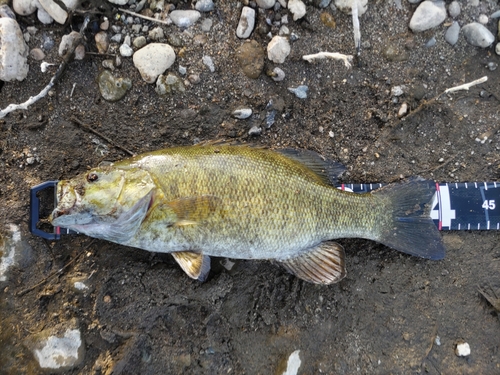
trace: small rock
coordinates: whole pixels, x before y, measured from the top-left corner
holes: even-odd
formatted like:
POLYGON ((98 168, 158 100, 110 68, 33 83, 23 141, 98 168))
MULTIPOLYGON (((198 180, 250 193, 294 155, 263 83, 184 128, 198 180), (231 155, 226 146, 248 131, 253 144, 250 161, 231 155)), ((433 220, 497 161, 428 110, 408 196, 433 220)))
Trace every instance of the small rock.
POLYGON ((111 43, 112 42, 119 43, 121 43, 123 35, 119 33, 114 35, 110 38, 111 43))
POLYGON ((40 4, 43 8, 56 22, 60 24, 64 24, 66 21, 68 17, 68 13, 62 8, 56 2, 52 0, 38 0, 40 4))
MULTIPOLYGON (((352 14, 352 0, 335 0, 334 4, 338 9, 344 13, 348 14, 352 14)), ((358 16, 360 16, 364 14, 367 10, 368 0, 359 0, 357 1, 358 9, 358 16)))
POLYGON ((408 111, 408 105, 405 101, 401 106, 398 112, 398 117, 400 118, 406 115, 408 111))
POLYGON ((475 22, 463 26, 462 30, 465 38, 468 43, 474 46, 485 48, 489 47, 494 41, 495 39, 493 35, 486 27, 479 23, 475 22))
POLYGON ((282 81, 285 77, 285 73, 281 68, 277 67, 275 67, 271 73, 270 75, 272 79, 276 82, 282 81))
POLYGON ((197 11, 204 12, 209 12, 213 10, 214 9, 214 5, 213 0, 198 0, 196 3, 195 8, 197 11))
POLYGON ((159 76, 157 81, 155 91, 161 96, 178 92, 182 93, 186 90, 185 86, 183 82, 179 77, 172 73, 168 73, 166 76, 162 75, 159 76))
POLYGON ((126 35, 124 39, 123 44, 124 44, 130 47, 131 45, 131 39, 130 35, 126 35))
POLYGON ((187 28, 193 25, 201 16, 201 12, 194 10, 174 10, 169 14, 170 18, 174 24, 178 27, 183 28, 187 28))
POLYGON ((107 33, 103 31, 96 33, 94 39, 95 37, 96 46, 98 50, 99 53, 102 54, 106 53, 109 47, 109 37, 107 33))
POLYGON ((50 24, 54 21, 52 17, 45 11, 45 9, 40 6, 37 10, 37 17, 40 22, 44 24, 50 24))
POLYGON ((458 41, 460 31, 460 27, 457 21, 454 21, 450 27, 446 30, 445 36, 445 40, 451 45, 455 45, 458 41))
POLYGON ((111 3, 118 5, 126 5, 128 2, 128 0, 107 0, 111 3))
POLYGON ((236 34, 238 38, 245 39, 249 37, 253 30, 255 25, 255 10, 249 7, 245 6, 242 10, 239 22, 236 30, 236 34))
POLYGON ((288 88, 289 91, 295 94, 295 96, 299 98, 299 99, 303 99, 307 98, 307 96, 308 86, 304 85, 301 85, 295 88, 288 88))
POLYGON ((196 74, 192 74, 188 76, 188 81, 192 84, 197 84, 201 82, 200 76, 196 74))
POLYGON ((77 60, 83 60, 85 57, 85 52, 86 54, 85 47, 83 44, 79 44, 75 49, 74 54, 74 59, 77 60))
POLYGON ((494 71, 498 68, 498 64, 495 62, 488 62, 486 66, 490 71, 494 71))
POLYGON ((323 24, 328 27, 334 29, 336 28, 336 23, 334 18, 330 13, 326 12, 322 12, 320 15, 320 19, 323 24))
POLYGON ((82 37, 79 32, 73 31, 71 33, 63 36, 58 50, 59 56, 64 56, 70 51, 74 48, 73 47, 78 45, 81 43, 82 37))
POLYGON ((321 0, 319 4, 318 3, 318 7, 322 9, 328 7, 330 4, 331 0, 321 0))
POLYGON ((289 54, 291 50, 290 45, 287 38, 279 36, 275 36, 269 43, 267 47, 268 59, 276 63, 283 63, 289 54))
POLYGON ((249 118, 252 114, 253 112, 251 108, 241 108, 237 109, 232 112, 232 116, 238 119, 245 119, 249 118))
POLYGON ((206 55, 202 57, 202 61, 206 67, 207 66, 209 69, 211 73, 215 72, 215 66, 211 57, 206 55))
POLYGON ((187 68, 183 66, 179 65, 178 70, 181 75, 186 75, 187 71, 187 68))
POLYGON ((12 6, 15 13, 20 15, 23 16, 27 16, 33 14, 37 9, 36 2, 32 0, 13 0, 12 2, 12 6))
POLYGON ((480 14, 478 18, 478 22, 484 25, 486 25, 489 21, 488 16, 487 16, 484 14, 480 14))
POLYGON ((269 9, 273 7, 274 7, 276 0, 255 0, 258 7, 262 8, 263 9, 269 9))
POLYGON ((156 27, 149 31, 148 35, 150 39, 154 41, 158 41, 164 38, 164 32, 162 28, 160 27, 156 27))
POLYGON ((495 47, 495 51, 497 55, 500 55, 500 43, 497 43, 495 47))
POLYGON ((471 354, 471 350, 469 344, 465 342, 460 342, 462 343, 458 343, 456 346, 455 352, 457 356, 465 357, 470 355, 471 354))
POLYGON ((140 49, 141 48, 147 44, 147 42, 145 37, 141 35, 141 36, 135 38, 132 43, 133 45, 136 49, 140 49))
POLYGON ((252 136, 257 136, 261 134, 263 129, 257 126, 253 126, 249 131, 248 134, 252 136))
POLYGON ((109 19, 107 17, 103 17, 103 19, 100 25, 100 29, 104 31, 107 31, 109 28, 110 22, 109 24, 109 19))
POLYGON ((121 45, 119 49, 120 55, 124 57, 128 57, 132 56, 134 52, 132 48, 128 45, 124 43, 124 44, 121 45))
POLYGON ((255 79, 259 77, 262 72, 264 66, 265 58, 265 53, 263 49, 260 44, 254 40, 250 40, 242 44, 236 51, 236 57, 241 68, 244 74, 250 78, 255 79))
POLYGON ((395 86, 391 88, 391 95, 395 97, 398 97, 404 94, 404 92, 405 86, 395 86))
POLYGON ((449 6, 448 8, 448 12, 450 16, 450 17, 455 18, 459 16, 460 15, 461 9, 460 5, 458 1, 452 1, 449 6))
POLYGON ((159 75, 163 73, 167 69, 174 63, 176 58, 174 50, 170 45, 161 43, 151 43, 140 49, 133 54, 133 61, 135 66, 139 71, 144 81, 148 83, 154 83, 159 75))
POLYGON ((32 58, 37 61, 40 61, 44 59, 45 57, 45 53, 39 48, 35 48, 31 50, 29 54, 31 58, 32 58))
POLYGON ((27 58, 29 50, 24 40, 22 32, 16 20, 9 18, 0 18, 0 80, 7 81, 16 80, 21 81, 25 79, 28 73, 29 68, 27 62, 27 58))
POLYGON ((441 24, 446 18, 446 14, 445 3, 442 1, 436 1, 426 0, 421 3, 417 8, 414 13, 410 21, 409 27, 414 32, 419 32, 427 30, 435 27, 441 24))
POLYGON ((211 18, 207 18, 203 20, 201 26, 202 31, 207 32, 209 32, 211 30, 213 22, 211 18))
POLYGON ((117 101, 124 97, 127 91, 131 88, 132 84, 131 80, 127 78, 115 78, 108 70, 104 70, 98 77, 98 84, 100 92, 104 99, 113 102, 117 101))
POLYGON ((306 13, 306 7, 304 3, 300 0, 289 0, 288 4, 288 8, 293 15, 293 20, 295 21, 303 17, 306 13))

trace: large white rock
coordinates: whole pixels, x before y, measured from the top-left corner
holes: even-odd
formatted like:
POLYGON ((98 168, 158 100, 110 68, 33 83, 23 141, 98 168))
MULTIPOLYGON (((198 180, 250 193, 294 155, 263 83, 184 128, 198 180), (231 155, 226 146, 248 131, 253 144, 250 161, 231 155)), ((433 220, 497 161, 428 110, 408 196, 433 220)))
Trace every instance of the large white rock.
POLYGON ((154 83, 158 76, 166 71, 175 61, 176 56, 174 50, 170 45, 162 43, 151 43, 140 49, 134 53, 133 58, 134 65, 139 71, 144 81, 148 83, 154 83))
POLYGON ((300 0, 289 0, 288 4, 288 8, 293 15, 293 20, 295 21, 303 17, 306 13, 306 7, 304 3, 300 0))
POLYGON ((253 30, 255 25, 255 10, 249 7, 245 6, 242 10, 239 22, 236 30, 236 34, 238 38, 245 39, 249 37, 253 30))
POLYGON ((275 36, 269 43, 267 47, 268 59, 276 63, 283 63, 289 54, 291 50, 290 45, 287 38, 279 36, 275 36))
POLYGON ((36 0, 13 0, 12 5, 14 12, 20 15, 25 16, 33 14, 37 9, 36 0))
POLYGON ((436 1, 426 0, 421 3, 417 8, 414 13, 410 21, 409 28, 414 32, 419 32, 427 30, 435 27, 443 23, 447 15, 444 1, 436 1))
POLYGON ((29 68, 27 62, 27 58, 29 51, 28 47, 25 42, 22 32, 16 20, 9 18, 0 18, 0 80, 5 81, 10 81, 15 79, 21 81, 25 79, 28 73, 29 68))
POLYGON ((485 48, 489 47, 495 40, 494 35, 483 25, 477 22, 473 22, 464 26, 462 29, 465 38, 468 43, 474 46, 485 48))
POLYGON ((175 25, 182 28, 187 28, 194 24, 201 16, 201 13, 195 10, 174 10, 169 14, 170 18, 175 25))

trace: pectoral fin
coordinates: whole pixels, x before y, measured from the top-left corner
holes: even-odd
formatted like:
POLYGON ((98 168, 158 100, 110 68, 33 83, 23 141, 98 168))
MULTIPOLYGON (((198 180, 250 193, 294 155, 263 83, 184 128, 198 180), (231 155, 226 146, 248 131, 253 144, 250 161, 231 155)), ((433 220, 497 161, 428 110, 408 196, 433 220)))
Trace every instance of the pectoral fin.
POLYGON ((293 274, 302 279, 309 282, 319 284, 330 284, 335 283, 344 278, 346 274, 345 265, 345 254, 342 246, 334 242, 325 242, 304 252, 298 256, 281 262, 284 268, 293 274))
POLYGON ((192 252, 190 251, 183 252, 175 252, 171 254, 177 262, 187 275, 192 278, 201 281, 205 281, 207 277, 210 270, 210 257, 201 253, 192 252))
POLYGON ((168 206, 173 210, 177 217, 177 221, 174 225, 178 226, 195 225, 215 212, 220 201, 220 199, 214 196, 208 195, 202 195, 204 196, 186 197, 180 198, 170 202, 168 202, 168 206))

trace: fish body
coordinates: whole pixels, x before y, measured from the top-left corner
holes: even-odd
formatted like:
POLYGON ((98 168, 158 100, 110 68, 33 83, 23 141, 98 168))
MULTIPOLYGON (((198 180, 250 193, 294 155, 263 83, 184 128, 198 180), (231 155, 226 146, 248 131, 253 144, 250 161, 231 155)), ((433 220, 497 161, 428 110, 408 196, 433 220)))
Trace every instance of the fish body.
POLYGON ((338 238, 363 238, 380 242, 398 250, 426 258, 439 259, 444 258, 444 248, 439 234, 429 215, 429 204, 434 193, 433 183, 414 179, 402 184, 390 185, 371 193, 357 194, 338 190, 331 184, 344 169, 311 151, 283 150, 276 151, 245 146, 206 145, 166 149, 136 156, 89 172, 70 180, 60 182, 57 187, 58 205, 51 216, 52 225, 68 228, 87 235, 151 251, 171 253, 189 276, 202 280, 207 276, 210 266, 209 256, 249 259, 274 259, 297 276, 311 282, 327 284, 340 280, 345 274, 344 248, 330 240, 338 238))

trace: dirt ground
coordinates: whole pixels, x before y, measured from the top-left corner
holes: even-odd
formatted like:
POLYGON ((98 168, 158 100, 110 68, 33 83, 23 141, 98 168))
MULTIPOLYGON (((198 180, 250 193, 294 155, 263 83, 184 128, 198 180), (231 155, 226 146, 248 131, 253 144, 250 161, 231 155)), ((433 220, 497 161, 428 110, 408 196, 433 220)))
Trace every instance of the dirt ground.
MULTIPOLYGON (((441 261, 423 260, 397 252, 373 242, 353 239, 340 241, 347 251, 347 277, 336 285, 320 286, 305 283, 269 261, 238 261, 229 272, 215 258, 209 280, 202 284, 187 277, 168 254, 155 254, 81 236, 68 236, 51 243, 28 233, 29 188, 44 181, 70 178, 101 162, 118 160, 127 156, 123 151, 71 121, 72 116, 134 153, 222 138, 261 145, 312 149, 347 166, 344 182, 389 182, 416 175, 442 182, 498 181, 500 164, 499 69, 491 71, 485 65, 500 62, 493 48, 481 49, 468 45, 462 37, 454 48, 444 41, 445 26, 415 35, 407 27, 414 8, 404 0, 401 11, 390 1, 373 1, 361 19, 362 41, 369 42, 349 70, 340 62, 324 60, 310 65, 300 57, 323 50, 353 54, 351 17, 336 12, 336 29, 328 28, 319 21, 322 10, 308 5, 307 21, 289 23, 288 28, 298 36, 284 65, 285 80, 277 83, 264 74, 255 80, 243 76, 233 52, 243 43, 234 35, 240 12, 235 1, 218 2, 218 11, 201 17, 213 19, 212 30, 202 33, 199 22, 186 34, 172 25, 165 28, 166 34, 179 35, 186 50, 170 70, 177 71, 179 63, 200 76, 201 82, 182 93, 160 98, 151 85, 144 82, 128 57, 115 75, 132 78, 133 87, 121 101, 112 104, 101 98, 96 82, 103 58, 96 55, 71 63, 52 94, 24 111, 13 112, 0 122, 0 231, 6 236, 10 223, 21 227, 23 246, 5 282, 0 282, 0 374, 36 374, 42 372, 24 342, 29 335, 75 318, 84 337, 86 353, 83 362, 66 374, 274 374, 293 351, 299 350, 302 363, 298 374, 411 374, 500 374, 500 315, 477 290, 488 287, 500 294, 500 245, 497 232, 443 232, 448 255, 441 261), (416 111, 419 106, 448 88, 486 76, 488 81, 467 91, 446 95, 416 111), (284 105, 270 129, 265 129, 266 105, 271 99, 283 99, 284 105), (249 120, 236 120, 229 115, 238 106, 251 107, 255 113, 249 120), (303 84, 309 85, 308 99, 299 99, 286 89, 303 84), (455 355, 456 343, 468 342, 472 353, 466 358, 455 355), (412 114, 400 120, 396 115, 403 101, 409 103, 412 114), (74 279, 84 279, 91 289, 82 293, 72 287, 74 279), (201 63, 204 54, 213 58, 217 70, 213 74, 201 63), (390 93, 392 86, 406 85, 406 92, 395 101, 390 93), (254 124, 263 128, 261 136, 250 136, 247 132, 254 124), (193 43, 194 36, 205 34, 206 43, 193 43), (424 47, 433 35, 437 41, 436 46, 424 47), (30 153, 37 159, 33 164, 26 163, 30 153)), ((41 73, 38 61, 29 60, 30 72, 26 81, 5 83, 0 92, 0 108, 26 100, 47 85, 51 75, 41 73)), ((29 42, 30 49, 40 45, 43 37, 49 35, 58 43, 67 30, 57 26, 46 27, 29 17, 19 19, 22 29, 34 22, 40 30, 29 42)), ((474 20, 479 13, 496 11, 495 3, 483 2, 476 8, 463 3, 461 24, 474 20)), ((251 36, 265 48, 269 39, 257 31, 251 36)), ((56 47, 51 49, 45 61, 58 62, 56 47)), ((97 51, 91 38, 86 49, 97 51)), ((264 72, 276 66, 267 60, 264 72)), ((496 33, 492 20, 488 27, 496 33)))

